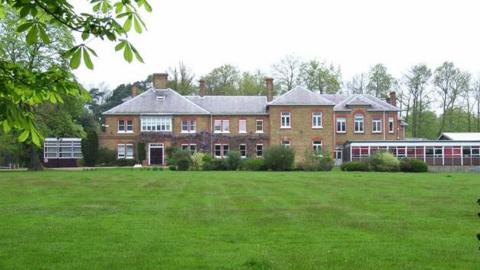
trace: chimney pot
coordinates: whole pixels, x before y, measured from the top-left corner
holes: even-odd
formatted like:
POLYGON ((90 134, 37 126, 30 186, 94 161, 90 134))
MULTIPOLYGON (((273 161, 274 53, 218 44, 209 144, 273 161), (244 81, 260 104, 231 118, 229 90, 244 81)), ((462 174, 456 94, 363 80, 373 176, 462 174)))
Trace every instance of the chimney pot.
POLYGON ((267 101, 269 102, 273 100, 273 78, 268 77, 266 78, 265 79, 267 94, 267 101))
POLYGON ((396 107, 397 106, 396 101, 396 93, 395 91, 391 91, 389 95, 389 102, 391 105, 396 107))
POLYGON ((199 79, 199 96, 202 97, 206 95, 206 91, 205 80, 201 79, 200 81, 199 79))
POLYGON ((156 89, 166 89, 167 87, 168 78, 168 74, 166 73, 154 73, 153 76, 153 87, 156 89))

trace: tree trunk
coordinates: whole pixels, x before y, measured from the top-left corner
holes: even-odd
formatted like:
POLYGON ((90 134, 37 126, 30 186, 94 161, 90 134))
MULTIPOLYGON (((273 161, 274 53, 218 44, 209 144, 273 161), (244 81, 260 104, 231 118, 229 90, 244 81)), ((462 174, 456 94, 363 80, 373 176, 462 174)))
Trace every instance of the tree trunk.
POLYGON ((35 171, 43 170, 43 167, 41 162, 39 156, 38 148, 35 145, 31 144, 27 144, 26 149, 27 147, 28 157, 28 170, 35 171))

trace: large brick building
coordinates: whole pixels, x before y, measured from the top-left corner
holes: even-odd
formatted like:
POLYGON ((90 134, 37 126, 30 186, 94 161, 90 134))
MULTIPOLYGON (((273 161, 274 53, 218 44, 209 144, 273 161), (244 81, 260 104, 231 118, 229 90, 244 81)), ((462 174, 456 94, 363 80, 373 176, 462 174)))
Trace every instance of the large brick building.
POLYGON ((274 144, 283 144, 295 149, 297 161, 303 159, 306 149, 329 151, 340 163, 344 143, 348 141, 365 140, 404 140, 404 126, 399 118, 399 110, 396 106, 395 92, 391 93, 387 102, 370 95, 353 95, 319 94, 301 87, 297 87, 277 97, 273 97, 273 79, 266 78, 267 96, 206 96, 204 82, 200 81, 199 96, 183 96, 166 87, 167 74, 154 74, 152 88, 137 96, 136 89, 132 89, 132 97, 121 104, 105 112, 105 131, 100 137, 101 146, 116 150, 118 158, 134 159, 137 143, 143 141, 147 155, 146 164, 152 165, 165 163, 165 148, 173 145, 193 151, 207 152, 218 158, 225 156, 230 151, 239 151, 244 157, 261 157, 268 146, 274 144))

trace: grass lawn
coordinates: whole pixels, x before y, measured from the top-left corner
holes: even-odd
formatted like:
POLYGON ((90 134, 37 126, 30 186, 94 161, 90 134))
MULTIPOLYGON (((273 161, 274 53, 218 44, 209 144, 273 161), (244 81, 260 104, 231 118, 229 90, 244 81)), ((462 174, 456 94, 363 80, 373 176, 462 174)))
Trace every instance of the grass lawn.
POLYGON ((480 269, 480 252, 476 234, 480 232, 479 208, 475 201, 480 197, 480 175, 466 173, 432 174, 313 172, 180 172, 121 169, 90 171, 0 172, 0 269, 237 269, 480 269))

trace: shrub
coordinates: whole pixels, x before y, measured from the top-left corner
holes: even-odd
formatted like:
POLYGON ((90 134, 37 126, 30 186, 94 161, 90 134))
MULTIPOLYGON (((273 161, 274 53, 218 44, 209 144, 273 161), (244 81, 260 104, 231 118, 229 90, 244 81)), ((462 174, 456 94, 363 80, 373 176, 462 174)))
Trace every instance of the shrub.
POLYGON ((176 171, 177 169, 178 168, 174 165, 170 165, 168 168, 170 169, 168 170, 176 171))
POLYGON ((136 161, 133 159, 117 159, 115 163, 116 166, 131 166, 135 165, 136 161))
POLYGON ((98 151, 97 164, 103 166, 114 166, 116 163, 117 159, 117 155, 116 151, 108 149, 109 148, 100 148, 98 151))
POLYGON ((318 171, 330 171, 333 169, 334 165, 334 160, 330 157, 329 153, 325 151, 316 152, 310 151, 312 150, 307 150, 305 153, 305 159, 303 163, 301 163, 297 164, 297 170, 318 171))
POLYGON ((146 155, 145 144, 146 143, 140 142, 138 143, 137 144, 137 161, 141 163, 142 162, 146 159, 146 155))
POLYGON ((205 154, 202 159, 203 163, 202 169, 205 170, 213 170, 213 157, 209 154, 205 154))
POLYGON ((192 162, 192 170, 202 170, 204 165, 204 162, 205 154, 200 152, 196 152, 191 156, 192 162))
POLYGON ((216 171, 226 170, 228 169, 228 165, 225 159, 213 159, 213 158, 207 162, 204 163, 204 170, 218 170, 216 171))
POLYGON ((256 159, 247 159, 243 161, 243 168, 246 170, 254 171, 258 171, 265 170, 264 160, 260 158, 256 159))
POLYGON ((174 163, 170 165, 176 165, 177 170, 179 170, 184 171, 189 169, 192 164, 192 160, 191 155, 189 151, 181 150, 174 152, 173 157, 174 163))
POLYGON ((270 170, 279 171, 284 171, 291 170, 293 167, 295 155, 293 149, 286 147, 282 145, 275 145, 266 149, 264 156, 264 163, 266 168, 270 170))
POLYGON ((169 146, 165 148, 166 162, 167 165, 174 165, 176 164, 175 159, 175 153, 179 151, 180 150, 178 147, 174 146, 169 146))
POLYGON ((428 166, 424 161, 416 159, 411 159, 405 158, 400 161, 400 170, 403 172, 427 172, 428 170, 428 166))
POLYGON ((367 162, 361 161, 353 161, 349 162, 346 162, 341 165, 341 170, 344 171, 367 171, 369 170, 369 166, 367 162))
POLYGON ((83 157, 84 165, 89 166, 94 166, 97 162, 98 157, 99 147, 98 137, 96 132, 92 130, 93 131, 88 131, 87 134, 86 138, 82 139, 81 144, 81 149, 83 157))
POLYGON ((235 170, 239 169, 242 162, 242 159, 240 153, 236 151, 229 151, 225 160, 227 165, 227 169, 230 170, 235 170))
POLYGON ((370 156, 369 160, 369 164, 370 170, 380 172, 392 172, 399 171, 399 160, 389 152, 387 152, 381 151, 383 152, 378 152, 371 156, 370 156))

